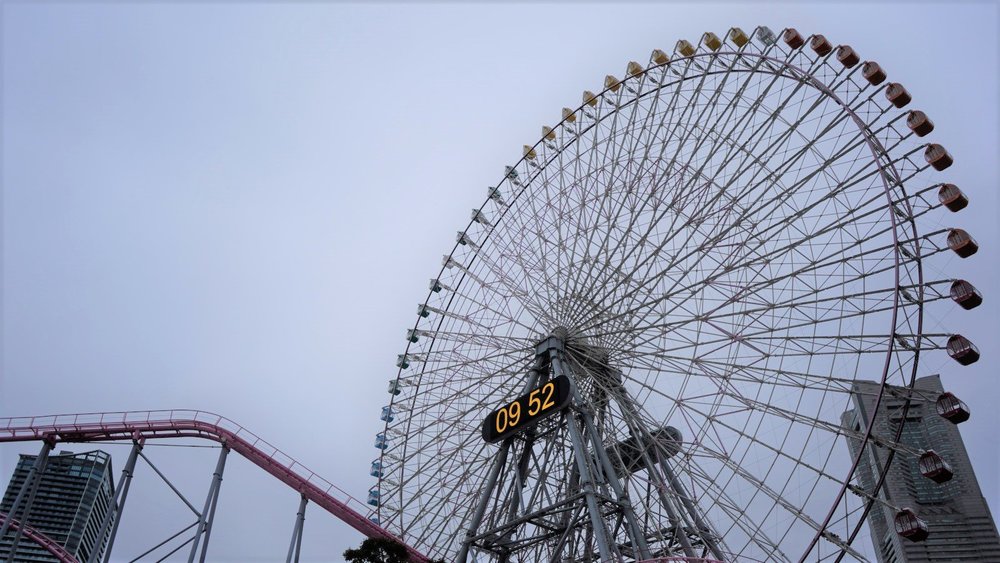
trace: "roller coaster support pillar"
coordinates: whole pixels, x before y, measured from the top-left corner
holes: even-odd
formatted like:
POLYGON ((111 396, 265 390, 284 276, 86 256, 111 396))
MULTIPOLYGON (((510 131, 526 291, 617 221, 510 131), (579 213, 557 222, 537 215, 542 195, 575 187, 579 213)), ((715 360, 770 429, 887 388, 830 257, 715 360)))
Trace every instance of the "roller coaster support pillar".
POLYGON ((189 555, 188 563, 193 563, 197 555, 201 536, 205 536, 201 554, 199 562, 204 562, 207 551, 213 517, 222 481, 222 477, 229 448, 227 444, 223 442, 211 485, 208 492, 203 509, 200 514, 198 525, 193 539, 191 551, 189 555))
POLYGON ((28 525, 30 511, 34 501, 35 494, 42 478, 49 455, 54 443, 46 439, 35 461, 19 491, 3 524, 0 528, 0 539, 5 537, 13 519, 17 516, 17 512, 25 495, 29 495, 24 510, 20 518, 20 523, 11 546, 8 561, 11 561, 16 551, 17 544, 22 534, 24 527, 28 525))
MULTIPOLYGON (((104 563, 108 563, 119 524, 121 520, 121 516, 138 456, 143 446, 143 441, 133 441, 133 445, 122 473, 122 478, 117 491, 116 490, 114 500, 102 520, 97 537, 99 542, 103 541, 112 525, 112 519, 115 521, 111 529, 111 535, 108 537, 103 559, 104 563)), ((94 549, 88 558, 86 563, 97 563, 101 549, 94 549)))
POLYGON ((305 514, 308 499, 303 495, 301 498, 298 510, 291 540, 289 547, 286 563, 298 563, 299 561, 305 514))

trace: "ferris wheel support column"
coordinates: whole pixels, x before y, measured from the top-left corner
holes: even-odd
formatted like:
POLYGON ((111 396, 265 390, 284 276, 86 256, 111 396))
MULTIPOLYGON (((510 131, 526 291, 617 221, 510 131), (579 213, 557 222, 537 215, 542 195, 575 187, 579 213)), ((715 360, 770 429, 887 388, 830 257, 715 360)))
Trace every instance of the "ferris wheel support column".
MULTIPOLYGON (((669 485, 663 482, 656 469, 654 462, 650 457, 646 448, 641 448, 641 454, 647 471, 660 499, 661 504, 666 511, 669 521, 674 523, 675 539, 680 545, 685 557, 694 558, 696 554, 684 530, 684 519, 676 512, 673 504, 665 491, 669 485)), ((633 433, 638 436, 645 436, 651 440, 651 437, 640 428, 637 432, 633 425, 629 424, 633 433)))
MULTIPOLYGON (((685 520, 682 514, 678 514, 673 503, 666 493, 667 489, 674 490, 674 495, 679 497, 669 481, 669 474, 666 483, 657 469, 657 465, 650 455, 650 448, 640 448, 641 456, 647 472, 650 478, 670 521, 674 523, 675 529, 675 537, 686 557, 696 557, 695 551, 689 539, 684 531, 685 520)), ((650 444, 656 444, 656 440, 644 427, 638 410, 622 385, 618 385, 615 390, 615 400, 628 415, 625 420, 633 435, 650 444)), ((676 508, 681 511, 681 506, 676 508)), ((692 522, 696 527, 697 522, 692 522)))
POLYGON ((715 533, 705 522, 680 480, 670 467, 666 458, 662 457, 658 446, 656 454, 659 461, 660 465, 669 483, 675 494, 680 500, 686 510, 694 521, 696 527, 703 541, 712 553, 715 558, 721 561, 725 559, 715 539, 715 533))
POLYGON ((461 549, 456 560, 460 563, 466 563, 472 540, 476 535, 478 528, 481 523, 485 513, 489 499, 498 479, 500 471, 505 464, 511 444, 510 440, 505 440, 502 444, 500 450, 494 460, 487 482, 482 491, 474 514, 461 549))
MULTIPOLYGON (((657 462, 666 478, 666 484, 673 491, 673 495, 678 499, 690 518, 702 541, 716 559, 722 561, 724 558, 716 540, 717 536, 714 531, 705 521, 693 500, 688 494, 683 484, 667 463, 668 457, 662 445, 643 428, 641 434, 645 440, 652 444, 652 453, 656 459, 651 459, 644 450, 643 456, 651 475, 655 472, 654 462, 657 462)), ((637 409, 623 387, 619 387, 617 391, 617 401, 623 408, 629 412, 633 420, 640 420, 637 409)), ((684 537, 682 533, 679 537, 684 537)))
POLYGON ((566 420, 577 463, 581 476, 581 484, 583 488, 587 506, 593 528, 593 533, 597 543, 599 552, 603 561, 612 561, 621 559, 620 555, 614 558, 609 539, 609 534, 597 502, 594 477, 588 460, 585 456, 585 448, 580 430, 574 418, 573 413, 567 413, 566 420))
MULTIPOLYGON (((610 535, 597 503, 596 484, 590 460, 586 453, 586 448, 582 434, 573 413, 569 412, 565 417, 572 444, 589 514, 591 519, 594 534, 602 561, 610 561, 621 560, 620 554, 612 550, 611 544, 609 540, 610 535)), ((571 384, 572 402, 578 409, 583 407, 575 382, 569 375, 562 359, 562 340, 558 339, 560 346, 553 346, 549 348, 550 359, 555 376, 566 375, 571 384)), ((595 449, 600 449, 600 444, 594 443, 595 449)))
MULTIPOLYGON (((591 413, 584 407, 581 411, 584 422, 604 473, 622 509, 632 537, 635 547, 638 550, 641 560, 652 559, 644 536, 641 532, 631 504, 627 500, 623 489, 598 432, 591 413)), ((575 383, 573 383, 574 400, 578 398, 575 383)))
MULTIPOLYGON (((456 561, 464 563, 467 559, 472 540, 476 536, 478 528, 482 521, 493 490, 495 486, 501 470, 506 463, 512 441, 508 439, 502 442, 501 448, 494 459, 486 484, 482 491, 463 543, 456 561)), ((542 357, 536 359, 536 365, 528 373, 523 392, 527 392, 536 384, 539 377, 539 369, 544 360, 542 357)))
MULTIPOLYGON (((511 498, 510 505, 508 510, 507 521, 513 521, 519 510, 524 510, 523 492, 529 468, 530 460, 535 440, 534 436, 530 434, 526 437, 521 455, 517 462, 515 474, 515 496, 511 498)), ((512 529, 509 533, 513 533, 512 529)))

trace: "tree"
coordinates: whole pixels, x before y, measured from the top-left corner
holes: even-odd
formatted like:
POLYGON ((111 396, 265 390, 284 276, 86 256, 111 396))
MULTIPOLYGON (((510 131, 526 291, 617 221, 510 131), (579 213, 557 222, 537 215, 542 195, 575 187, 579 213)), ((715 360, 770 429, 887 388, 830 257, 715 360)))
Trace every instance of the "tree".
POLYGON ((353 563, 406 563, 410 561, 406 548, 401 544, 393 540, 384 538, 367 538, 358 549, 348 549, 342 554, 347 561, 353 563))

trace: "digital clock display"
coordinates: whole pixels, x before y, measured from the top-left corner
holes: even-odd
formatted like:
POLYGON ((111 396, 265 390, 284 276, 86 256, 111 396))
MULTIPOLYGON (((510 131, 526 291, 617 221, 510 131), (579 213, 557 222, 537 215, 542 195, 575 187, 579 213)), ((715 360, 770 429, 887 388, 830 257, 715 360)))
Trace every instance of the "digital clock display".
POLYGON ((512 402, 490 413, 483 422, 482 435, 484 440, 489 443, 498 442, 529 427, 543 418, 560 411, 568 405, 570 398, 570 382, 566 376, 559 376, 549 381, 512 402))

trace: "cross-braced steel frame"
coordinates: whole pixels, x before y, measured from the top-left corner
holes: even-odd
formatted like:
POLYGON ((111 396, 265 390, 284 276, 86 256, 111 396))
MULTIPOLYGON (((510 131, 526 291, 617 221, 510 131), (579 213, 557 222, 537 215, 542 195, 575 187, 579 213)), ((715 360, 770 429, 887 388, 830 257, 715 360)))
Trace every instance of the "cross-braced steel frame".
POLYGON ((524 392, 559 376, 567 376, 571 384, 571 403, 558 419, 539 428, 531 428, 501 442, 472 517, 457 561, 466 562, 471 551, 490 552, 498 561, 519 560, 521 550, 536 550, 536 544, 549 543, 548 559, 583 561, 648 560, 654 557, 721 558, 720 537, 712 530, 667 461, 677 450, 653 436, 622 385, 609 385, 612 371, 598 352, 585 346, 566 349, 567 330, 560 328, 536 347, 534 365, 525 378, 524 392), (673 525, 670 530, 652 534, 645 533, 621 474, 645 472, 673 525), (607 449, 600 422, 606 415, 612 400, 628 413, 634 443, 640 446, 626 453, 620 448, 607 449), (612 396, 585 397, 580 387, 595 389, 594 378, 601 379, 601 389, 611 388, 612 396))
MULTIPOLYGON (((0 528, 0 538, 13 529, 16 543, 21 535, 39 544, 65 561, 75 561, 65 550, 30 527, 32 505, 51 449, 58 443, 75 443, 120 441, 132 444, 115 496, 113 505, 101 522, 98 537, 107 537, 103 563, 109 562, 118 527, 122 519, 126 501, 138 460, 144 460, 187 506, 196 518, 194 522, 144 553, 139 559, 189 532, 189 538, 176 546, 167 556, 188 546, 188 561, 203 563, 206 559, 213 522, 218 503, 228 452, 236 452, 299 493, 300 501, 286 561, 297 561, 300 553, 307 501, 312 502, 368 537, 399 539, 372 521, 371 511, 362 503, 331 483, 323 479, 245 428, 221 416, 201 411, 169 410, 77 414, 0 419, 0 442, 42 441, 42 447, 28 475, 16 496, 11 513, 15 518, 4 518, 0 528), (220 443, 219 453, 207 495, 199 511, 142 451, 148 440, 199 438, 220 443)), ((426 562, 430 559, 407 545, 411 561, 426 562)), ((99 550, 95 549, 87 563, 96 563, 99 550)))

